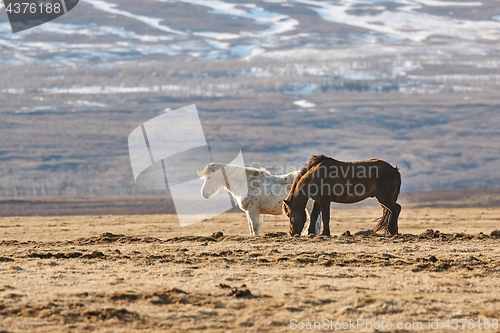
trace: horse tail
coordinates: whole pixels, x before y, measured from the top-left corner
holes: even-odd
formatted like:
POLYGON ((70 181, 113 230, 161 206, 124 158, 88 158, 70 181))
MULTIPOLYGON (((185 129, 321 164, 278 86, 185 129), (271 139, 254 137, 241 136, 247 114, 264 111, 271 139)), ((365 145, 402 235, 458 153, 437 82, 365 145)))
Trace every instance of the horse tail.
POLYGON ((373 230, 374 233, 378 233, 378 232, 383 230, 385 234, 389 234, 389 224, 391 216, 391 211, 385 207, 383 207, 383 215, 374 221, 377 223, 373 230))

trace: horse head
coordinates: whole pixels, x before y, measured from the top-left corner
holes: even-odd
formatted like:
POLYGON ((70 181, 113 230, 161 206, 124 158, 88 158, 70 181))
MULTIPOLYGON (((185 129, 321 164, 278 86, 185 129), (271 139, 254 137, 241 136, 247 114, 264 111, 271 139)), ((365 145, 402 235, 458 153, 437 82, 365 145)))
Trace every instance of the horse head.
POLYGON ((290 223, 289 228, 289 232, 291 236, 300 235, 305 224, 306 220, 306 213, 304 209, 296 209, 293 204, 291 199, 283 199, 283 211, 285 215, 289 218, 290 223))
POLYGON ((204 180, 204 184, 202 185, 201 192, 202 196, 206 199, 208 199, 219 191, 221 187, 225 184, 219 180, 221 172, 215 172, 221 168, 220 164, 210 163, 204 169, 196 171, 200 179, 204 180))

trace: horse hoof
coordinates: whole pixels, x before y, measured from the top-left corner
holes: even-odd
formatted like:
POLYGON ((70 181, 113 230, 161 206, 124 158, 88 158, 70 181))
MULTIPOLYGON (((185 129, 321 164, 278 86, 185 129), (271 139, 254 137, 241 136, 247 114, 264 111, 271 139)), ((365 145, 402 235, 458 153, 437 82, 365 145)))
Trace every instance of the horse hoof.
POLYGON ((398 230, 389 230, 390 235, 392 235, 393 236, 398 234, 398 230))
POLYGON ((330 237, 331 237, 330 233, 322 233, 321 236, 330 237))
POLYGON ((314 233, 309 233, 308 236, 310 238, 312 238, 316 236, 314 233))

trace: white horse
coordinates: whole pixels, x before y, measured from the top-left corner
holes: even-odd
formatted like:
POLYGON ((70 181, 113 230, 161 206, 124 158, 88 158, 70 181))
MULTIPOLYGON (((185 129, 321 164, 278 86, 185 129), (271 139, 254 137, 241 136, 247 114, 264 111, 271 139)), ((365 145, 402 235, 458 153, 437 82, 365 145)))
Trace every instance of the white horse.
MULTIPOLYGON (((259 235, 260 224, 263 222, 263 214, 278 215, 282 214, 282 205, 283 201, 287 196, 291 186, 299 171, 292 172, 287 174, 278 176, 270 174, 267 170, 262 168, 258 169, 250 167, 245 167, 215 163, 210 163, 202 170, 198 172, 198 176, 205 181, 201 189, 201 193, 204 198, 208 199, 215 194, 223 187, 232 194, 239 206, 246 214, 251 235, 259 235), (221 169, 224 172, 215 172, 221 169)), ((309 219, 313 209, 314 201, 310 199, 306 207, 309 219)), ((318 215, 315 227, 315 233, 319 235, 320 223, 320 219, 318 215)))

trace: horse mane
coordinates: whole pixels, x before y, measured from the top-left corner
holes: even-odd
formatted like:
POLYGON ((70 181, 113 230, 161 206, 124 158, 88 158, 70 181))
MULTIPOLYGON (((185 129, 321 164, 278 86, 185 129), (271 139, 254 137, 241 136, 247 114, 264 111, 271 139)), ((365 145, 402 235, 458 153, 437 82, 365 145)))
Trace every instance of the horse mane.
POLYGON ((197 173, 199 178, 203 179, 207 177, 209 173, 211 173, 212 172, 210 163, 209 165, 208 163, 202 170, 198 170, 197 173))
POLYGON ((301 178, 312 168, 327 159, 332 159, 331 157, 324 155, 313 155, 308 161, 304 167, 303 166, 293 182, 288 196, 287 199, 294 193, 297 186, 301 178))
POLYGON ((262 168, 245 167, 245 169, 247 172, 247 173, 251 174, 251 175, 256 177, 261 175, 262 174, 267 175, 271 175, 271 174, 267 169, 260 167, 262 168))
POLYGON ((259 169, 251 167, 244 167, 236 165, 232 165, 219 163, 211 163, 207 165, 202 169, 203 170, 197 172, 198 176, 202 179, 206 178, 209 174, 218 170, 224 167, 226 171, 227 169, 225 168, 240 168, 245 169, 246 172, 252 174, 257 177, 259 173, 260 174, 270 175, 269 171, 263 168, 259 168, 259 169))

